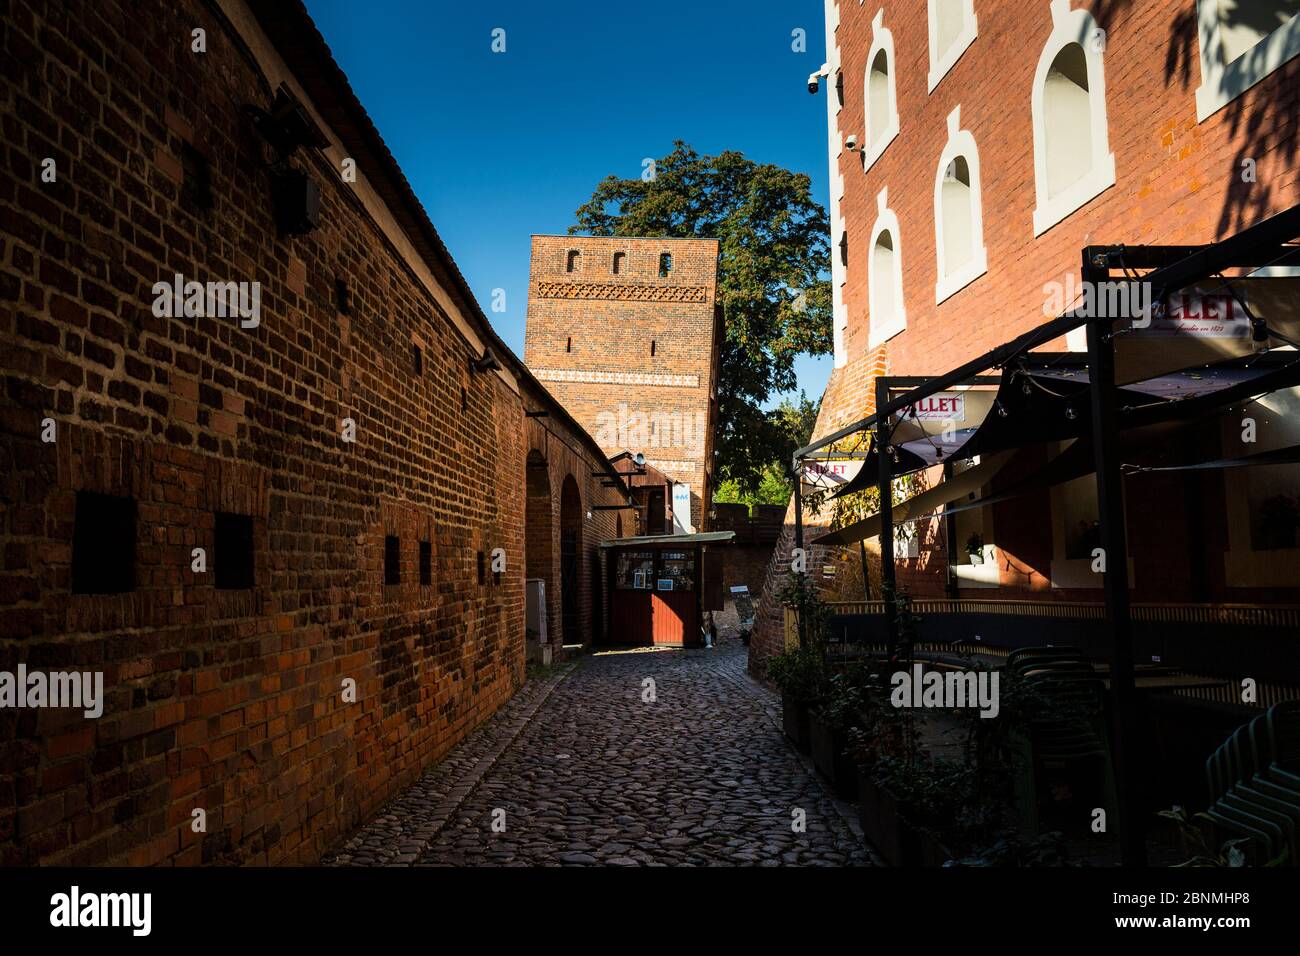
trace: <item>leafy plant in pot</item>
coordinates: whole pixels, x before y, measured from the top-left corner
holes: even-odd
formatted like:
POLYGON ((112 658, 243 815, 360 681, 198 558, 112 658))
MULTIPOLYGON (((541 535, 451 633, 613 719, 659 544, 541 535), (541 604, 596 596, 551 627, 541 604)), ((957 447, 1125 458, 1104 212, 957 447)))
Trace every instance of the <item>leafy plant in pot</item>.
POLYGON ((806 573, 793 572, 778 596, 780 602, 794 611, 799 632, 799 645, 773 657, 767 664, 766 673, 782 692, 783 706, 783 726, 788 737, 802 753, 809 753, 811 745, 810 708, 825 696, 827 689, 827 677, 824 655, 824 632, 829 613, 814 584, 806 573))
POLYGON ((783 726, 787 736, 800 752, 809 753, 811 745, 810 714, 812 707, 825 695, 826 683, 824 664, 820 649, 809 646, 792 648, 768 660, 766 674, 781 691, 783 706, 783 726))
POLYGON ((857 766, 850 752, 849 732, 857 723, 863 707, 863 684, 865 673, 862 664, 856 664, 846 670, 828 677, 825 698, 812 710, 810 717, 810 738, 812 755, 817 768, 834 786, 837 793, 846 798, 855 797, 857 790, 857 766))

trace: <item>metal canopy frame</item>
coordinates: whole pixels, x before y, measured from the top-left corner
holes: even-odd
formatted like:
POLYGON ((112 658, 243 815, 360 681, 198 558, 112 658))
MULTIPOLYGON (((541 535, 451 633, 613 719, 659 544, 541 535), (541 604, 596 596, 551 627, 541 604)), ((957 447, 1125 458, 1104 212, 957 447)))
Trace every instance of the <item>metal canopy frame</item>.
MULTIPOLYGON (((1103 554, 1122 556, 1106 563, 1103 575, 1105 621, 1112 635, 1111 690, 1114 719, 1112 730, 1117 789, 1116 813, 1123 863, 1138 867, 1146 864, 1145 825, 1137 787, 1137 755, 1129 733, 1137 724, 1128 568, 1122 467, 1116 433, 1117 391, 1115 384, 1115 322, 1133 317, 1091 317, 1070 311, 939 376, 878 376, 875 387, 876 412, 794 452, 796 547, 803 548, 801 462, 847 436, 874 429, 879 469, 878 479, 883 593, 890 653, 896 650, 896 614, 890 457, 888 453, 890 416, 930 395, 977 380, 989 369, 1000 369, 1017 358, 1082 326, 1086 328, 1093 451, 1103 554), (890 391, 907 387, 907 393, 891 399, 890 391)), ((1167 294, 1231 269, 1300 263, 1300 246, 1292 245, 1300 235, 1299 204, 1219 242, 1200 246, 1164 246, 1090 245, 1081 250, 1081 278, 1085 286, 1111 280, 1112 270, 1121 270, 1121 280, 1151 283, 1151 301, 1163 301, 1167 294), (1136 269, 1152 270, 1135 277, 1136 269)))

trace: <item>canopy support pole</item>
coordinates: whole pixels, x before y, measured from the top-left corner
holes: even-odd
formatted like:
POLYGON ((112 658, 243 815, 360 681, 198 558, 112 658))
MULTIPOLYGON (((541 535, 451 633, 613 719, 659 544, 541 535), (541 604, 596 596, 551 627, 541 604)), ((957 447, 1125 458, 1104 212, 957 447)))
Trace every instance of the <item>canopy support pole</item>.
MULTIPOLYGON (((1129 581, 1121 462, 1117 446, 1115 373, 1113 323, 1094 321, 1087 323, 1087 339, 1094 456, 1100 525, 1106 621, 1112 636, 1111 687, 1113 699, 1113 736, 1117 800, 1116 812, 1123 865, 1137 867, 1146 865, 1145 836, 1138 790, 1138 761, 1129 736, 1138 730, 1130 608, 1129 581)), ((1110 280, 1104 257, 1097 258, 1092 247, 1083 250, 1082 279, 1085 286, 1110 280)))
MULTIPOLYGON (((884 602, 887 646, 890 658, 894 657, 897 646, 894 540, 892 514, 892 455, 890 447, 889 416, 878 414, 875 421, 878 474, 881 562, 881 591, 884 602)), ((889 399, 889 379, 880 375, 875 381, 875 406, 877 410, 885 408, 889 399)))

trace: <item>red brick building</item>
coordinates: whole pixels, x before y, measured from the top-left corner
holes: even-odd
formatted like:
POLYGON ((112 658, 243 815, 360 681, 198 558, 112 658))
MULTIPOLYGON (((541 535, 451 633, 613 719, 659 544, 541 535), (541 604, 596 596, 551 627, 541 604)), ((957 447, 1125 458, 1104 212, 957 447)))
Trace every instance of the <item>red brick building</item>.
MULTIPOLYGON (((718 242, 710 239, 668 239, 567 236, 533 236, 525 356, 529 368, 594 436, 608 455, 644 453, 647 462, 675 484, 655 515, 665 514, 669 529, 707 531, 714 478, 713 436, 716 425, 716 390, 721 338, 721 312, 716 302, 718 242)), ((642 513, 643 533, 664 533, 665 529, 646 526, 649 509, 642 513)))
POLYGON ((610 466, 598 445, 499 340, 300 2, 83 3, 16 1, 3 11, 3 174, 0 178, 0 533, 0 671, 95 673, 103 679, 102 714, 7 703, 0 711, 0 864, 310 863, 511 697, 525 678, 524 575, 547 580, 554 640, 600 626, 597 546, 632 515, 593 507, 623 500, 594 476, 610 466), (576 554, 565 575, 555 560, 565 530, 576 554))
MULTIPOLYGON (((836 360, 815 434, 826 435, 873 412, 875 375, 939 375, 1045 321, 1061 291, 1079 279, 1081 249, 1087 244, 1199 244, 1217 241, 1300 201, 1296 130, 1300 109, 1300 20, 1287 0, 1255 0, 1227 6, 1208 0, 1167 0, 1146 4, 1044 0, 1016 4, 961 0, 908 3, 826 1, 827 62, 820 74, 828 109, 836 360)), ((1134 600, 1295 601, 1300 587, 1300 548, 1258 550, 1249 533, 1261 498, 1300 486, 1294 467, 1238 478, 1152 479, 1130 484, 1128 503, 1134 600)), ((916 544, 898 574, 917 596, 961 596, 1099 601, 1097 578, 1082 573, 1070 529, 1095 517, 1095 487, 1090 476, 1031 497, 966 514, 956 535, 961 542, 978 533, 994 556, 977 574, 964 553, 954 556, 962 571, 951 570, 937 522, 919 523, 916 544)), ((770 603, 754 648, 757 661, 780 645, 778 609, 770 603)), ((1295 396, 1281 392, 1275 440, 1294 427, 1295 396)), ((1056 350, 1081 350, 1081 340, 1055 342, 1056 350)), ((787 563, 778 557, 768 575, 779 580, 787 563)), ((861 598, 860 583, 844 596, 861 598)))

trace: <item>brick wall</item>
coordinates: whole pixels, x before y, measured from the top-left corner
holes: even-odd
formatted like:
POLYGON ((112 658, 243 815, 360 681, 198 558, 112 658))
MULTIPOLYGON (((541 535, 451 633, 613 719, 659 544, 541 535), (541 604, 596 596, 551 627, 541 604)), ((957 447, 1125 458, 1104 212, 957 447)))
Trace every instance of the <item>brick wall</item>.
MULTIPOLYGON (((102 670, 106 700, 98 721, 73 710, 0 710, 0 863, 310 863, 510 697, 524 679, 525 457, 536 442, 523 410, 546 406, 587 501, 598 451, 509 355, 501 373, 470 370, 490 334, 453 284, 454 265, 419 255, 398 211, 379 197, 395 180, 380 164, 362 165, 357 185, 340 181, 338 156, 361 154, 365 123, 331 129, 242 2, 30 3, 5 5, 0 196, 0 351, 5 355, 0 410, 0 516, 0 669, 102 670), (268 105, 280 80, 292 85, 332 140, 328 152, 300 151, 291 162, 321 186, 321 226, 303 237, 277 235, 263 145, 240 111, 244 104, 268 105), (135 500, 135 585, 126 594, 71 594, 78 492, 102 492, 135 500), (260 282, 261 324, 250 329, 229 318, 159 318, 151 287, 176 273, 195 280, 260 282), (191 564, 194 547, 214 561, 214 513, 252 516, 254 587, 221 591, 191 564), (210 164, 211 209, 193 201, 193 154, 210 164), (479 579, 478 554, 505 548, 509 571, 479 579), (399 583, 385 584, 385 537, 399 538, 399 583), (419 542, 430 542, 432 582, 419 582, 419 542), (41 182, 41 158, 56 160, 57 181, 41 182), (191 51, 192 29, 206 30, 206 53, 191 51), (191 811, 206 810, 206 833, 192 832, 191 811), (356 421, 356 442, 341 440, 344 418, 356 421), (335 292, 340 280, 349 286, 346 315, 335 292), (341 695, 347 678, 356 681, 356 703, 341 695), (54 442, 41 441, 44 419, 57 428, 54 442)), ((259 9, 290 20, 290 32, 309 46, 313 30, 298 6, 259 9)))
MULTIPOLYGON (((979 35, 930 92, 927 5, 838 2, 838 28, 828 42, 838 46, 844 82, 844 104, 832 114, 840 143, 850 134, 865 142, 864 86, 876 15, 892 34, 899 134, 867 171, 860 151, 841 150, 834 160, 845 185, 840 205, 849 242, 843 297, 848 318, 845 366, 836 370, 826 390, 816 436, 870 413, 875 375, 939 375, 1045 321, 1046 284, 1079 277, 1081 247, 1099 243, 1206 244, 1300 202, 1296 157, 1300 59, 1292 61, 1201 123, 1197 121, 1195 91, 1201 80, 1194 0, 1164 0, 1150 4, 1072 2, 1092 12, 1105 32, 1104 62, 1109 143, 1116 165, 1116 183, 1038 237, 1034 237, 1035 178, 1030 98, 1037 61, 1053 27, 1050 3, 974 3, 979 35), (987 273, 936 306, 935 182, 940 155, 948 141, 948 116, 960 106, 960 129, 971 132, 979 152, 987 273), (880 191, 898 220, 907 328, 882 346, 869 348, 868 252, 880 191), (1245 159, 1254 160, 1255 182, 1247 182, 1241 172, 1245 159)), ((1294 600, 1294 589, 1225 587, 1222 565, 1209 560, 1207 592, 1189 595, 1186 582, 1195 551, 1180 516, 1191 508, 1212 515, 1203 547, 1216 557, 1225 549, 1223 476, 1213 474, 1185 484, 1176 478, 1129 483, 1130 553, 1142 572, 1135 578, 1138 600, 1294 600)), ((1008 557, 998 590, 977 592, 976 597, 1100 600, 1099 589, 1052 589, 1047 574, 1052 555, 1050 494, 1043 491, 988 509, 998 546, 1008 557)), ((938 522, 920 526, 920 557, 898 563, 899 582, 919 597, 943 596, 948 575, 938 522)), ((771 600, 788 570, 792 512, 772 566, 750 662, 755 668, 779 646, 779 609, 771 600)), ((810 569, 822 561, 814 550, 810 569)))
POLYGON ((720 343, 716 307, 717 241, 561 236, 533 236, 525 357, 529 368, 602 445, 607 454, 644 452, 649 462, 673 480, 689 483, 692 497, 691 522, 697 530, 707 530, 707 503, 711 493, 715 387, 720 343), (671 255, 671 272, 660 276, 660 256, 671 255), (619 272, 612 271, 618 253, 619 272))

